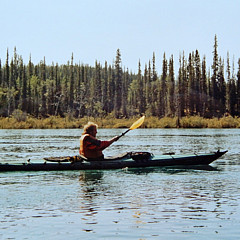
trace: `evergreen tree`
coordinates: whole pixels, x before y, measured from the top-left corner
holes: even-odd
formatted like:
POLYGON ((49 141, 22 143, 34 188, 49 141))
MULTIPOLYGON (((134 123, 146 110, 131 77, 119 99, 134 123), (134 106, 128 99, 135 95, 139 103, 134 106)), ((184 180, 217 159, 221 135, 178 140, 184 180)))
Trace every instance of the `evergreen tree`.
POLYGON ((49 115, 54 115, 55 111, 54 112, 55 98, 55 93, 54 76, 54 65, 52 62, 52 65, 49 70, 49 76, 46 83, 46 95, 47 107, 47 111, 49 115))
POLYGON ((54 80, 55 84, 54 82, 55 88, 55 102, 54 100, 55 111, 54 115, 56 116, 58 115, 62 115, 61 108, 60 104, 63 96, 62 91, 60 79, 59 72, 59 68, 58 64, 56 64, 54 70, 55 74, 54 72, 54 80))
POLYGON ((155 58, 155 54, 153 51, 152 66, 152 78, 151 91, 152 110, 153 108, 152 112, 154 116, 157 116, 158 111, 157 107, 158 109, 158 103, 157 105, 158 99, 158 82, 156 67, 155 58))
POLYGON ((32 107, 32 111, 31 112, 34 117, 38 117, 39 116, 39 112, 40 96, 40 81, 38 77, 34 75, 33 75, 30 80, 31 90, 32 107))
POLYGON ((220 57, 219 63, 219 67, 218 80, 219 90, 218 103, 218 107, 220 116, 223 116, 226 111, 226 86, 224 76, 224 66, 223 62, 220 57))
POLYGON ((149 84, 150 86, 148 75, 148 71, 146 63, 145 65, 143 79, 144 90, 145 96, 145 103, 146 113, 148 114, 149 98, 149 84))
POLYGON ((69 114, 69 78, 70 80, 69 71, 69 61, 67 65, 63 65, 62 68, 63 76, 64 76, 61 80, 62 97, 61 104, 60 108, 64 116, 64 114, 69 114))
POLYGON ((0 61, 0 88, 3 87, 3 80, 2 73, 2 69, 1 58, 0 61))
POLYGON ((139 59, 138 72, 137 78, 138 80, 138 86, 139 90, 138 88, 139 95, 138 93, 139 99, 139 112, 140 114, 145 113, 146 107, 146 100, 144 84, 143 78, 141 70, 141 64, 139 59))
POLYGON ((184 112, 184 105, 183 107, 184 99, 184 91, 183 76, 183 72, 182 59, 181 54, 179 58, 179 62, 178 79, 176 89, 176 112, 178 120, 178 122, 177 124, 179 128, 180 124, 180 118, 183 116, 184 112))
POLYGON ((9 53, 7 48, 7 53, 5 67, 4 82, 4 87, 10 87, 9 82, 9 74, 10 76, 9 69, 9 53))
POLYGON ((195 91, 194 87, 195 83, 194 74, 194 69, 192 57, 192 56, 191 52, 189 55, 187 71, 188 71, 188 79, 187 96, 187 112, 190 116, 194 114, 195 110, 195 91))
POLYGON ((167 84, 167 100, 168 98, 167 105, 167 115, 173 117, 175 114, 175 96, 174 98, 175 91, 175 87, 174 70, 174 66, 173 55, 172 55, 169 61, 169 72, 167 84))
POLYGON ((202 71, 200 85, 200 115, 204 117, 206 117, 206 113, 208 108, 208 103, 209 93, 207 80, 206 63, 206 59, 204 56, 202 63, 202 71))
POLYGON ((149 60, 148 68, 147 69, 147 64, 145 68, 146 78, 146 100, 147 108, 151 115, 153 114, 152 103, 153 105, 152 100, 152 75, 151 64, 149 60))
POLYGON ((201 63, 200 56, 198 50, 196 50, 195 55, 195 84, 194 88, 195 94, 195 109, 196 113, 200 115, 201 111, 201 106, 200 97, 201 93, 200 91, 201 75, 201 63))
POLYGON ((109 66, 108 71, 108 89, 107 93, 108 105, 107 110, 108 108, 108 113, 110 113, 114 110, 115 100, 115 90, 116 88, 115 83, 114 79, 115 81, 115 76, 114 71, 112 66, 109 66))
POLYGON ((218 84, 218 76, 219 66, 218 49, 217 36, 215 35, 214 43, 213 60, 212 69, 213 71, 211 79, 211 87, 210 91, 211 103, 211 110, 213 114, 213 116, 216 116, 216 114, 218 111, 219 110, 217 106, 219 93, 218 84), (214 110, 216 111, 213 111, 214 110))
POLYGON ((127 99, 128 87, 130 80, 129 72, 128 69, 123 71, 123 76, 122 93, 122 116, 124 117, 128 117, 127 108, 127 99))
POLYGON ((157 81, 157 74, 156 67, 155 58, 155 54, 153 51, 152 65, 152 81, 155 82, 157 81))
POLYGON ((27 113, 31 114, 32 112, 32 102, 31 89, 32 85, 31 87, 31 83, 30 81, 33 75, 34 66, 31 60, 31 55, 30 55, 28 64, 27 68, 26 72, 27 70, 26 82, 27 80, 27 98, 26 103, 27 101, 27 107, 28 105, 26 112, 27 110, 27 113))
POLYGON ((119 49, 117 49, 117 53, 115 61, 115 81, 116 90, 115 93, 115 104, 114 108, 115 112, 115 117, 118 118, 121 116, 122 98, 122 73, 121 58, 121 54, 119 49))
POLYGON ((73 111, 74 94, 74 75, 73 60, 73 52, 71 57, 70 72, 70 82, 69 97, 69 103, 70 111, 73 111))
POLYGON ((31 78, 33 74, 34 66, 31 60, 31 56, 30 54, 28 65, 27 67, 28 71, 27 78, 31 78))
POLYGON ((128 102, 131 116, 141 113, 142 109, 143 111, 144 104, 143 100, 143 96, 142 92, 144 91, 143 88, 143 84, 141 70, 141 65, 139 60, 138 69, 138 75, 135 77, 137 78, 132 80, 130 84, 128 98, 128 102))
POLYGON ((27 67, 23 66, 22 77, 22 85, 21 100, 21 109, 23 112, 27 112, 28 108, 27 103, 27 81, 26 68, 27 67))
POLYGON ((237 97, 236 101, 237 107, 236 106, 237 110, 236 114, 239 116, 240 114, 240 57, 238 60, 238 68, 237 77, 236 92, 237 97))
POLYGON ((168 61, 167 63, 165 52, 163 56, 162 69, 162 74, 160 80, 160 90, 158 98, 159 103, 161 111, 160 109, 159 113, 160 111, 159 117, 162 117, 166 115, 167 113, 167 84, 168 66, 168 61))
POLYGON ((46 117, 47 110, 46 105, 46 67, 45 56, 44 59, 40 64, 41 78, 41 106, 40 111, 42 116, 45 117, 46 117))
POLYGON ((105 114, 108 113, 108 65, 106 60, 105 63, 103 71, 103 75, 102 90, 102 101, 101 99, 103 106, 103 110, 105 114))
POLYGON ((95 69, 94 86, 94 98, 96 102, 102 103, 102 86, 101 71, 101 67, 100 62, 99 64, 96 60, 95 65, 95 69))
POLYGON ((234 62, 233 60, 232 69, 232 74, 230 82, 230 108, 231 106, 230 113, 233 116, 237 115, 236 114, 237 98, 236 93, 236 82, 235 75, 234 62))

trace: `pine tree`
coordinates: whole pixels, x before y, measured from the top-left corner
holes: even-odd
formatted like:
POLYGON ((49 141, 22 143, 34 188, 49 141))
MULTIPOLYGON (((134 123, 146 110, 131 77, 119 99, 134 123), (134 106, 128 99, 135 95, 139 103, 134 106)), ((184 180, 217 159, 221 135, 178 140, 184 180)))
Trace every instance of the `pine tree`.
POLYGON ((0 88, 3 87, 3 82, 2 69, 1 58, 0 60, 0 88))
POLYGON ((226 110, 229 114, 230 112, 231 107, 230 104, 230 100, 231 84, 231 73, 230 66, 229 51, 227 54, 227 64, 226 68, 227 78, 226 95, 226 110))
POLYGON ((26 78, 27 84, 26 82, 27 86, 27 98, 26 100, 27 104, 27 108, 26 110, 28 114, 32 113, 32 102, 31 89, 32 85, 31 87, 31 83, 30 81, 33 75, 34 67, 34 66, 31 60, 31 56, 30 54, 29 59, 28 65, 26 71, 27 73, 26 78))
POLYGON ((69 97, 69 103, 70 111, 73 111, 74 95, 74 74, 73 59, 73 52, 71 57, 70 72, 70 82, 69 97))
POLYGON ((180 118, 183 116, 184 112, 184 106, 183 108, 184 100, 184 92, 183 75, 182 58, 180 54, 179 58, 179 62, 178 79, 176 89, 176 112, 178 120, 177 125, 179 128, 180 126, 180 118))
POLYGON ((167 115, 173 117, 175 114, 175 96, 174 98, 175 91, 175 87, 174 70, 174 66, 173 55, 172 55, 169 61, 169 72, 167 84, 167 100, 168 98, 167 105, 167 115))
POLYGON ((135 79, 132 80, 129 87, 128 99, 128 103, 131 117, 137 114, 142 113, 144 106, 145 106, 144 101, 144 93, 143 81, 141 71, 141 64, 139 60, 138 69, 138 73, 135 79))
POLYGON ((147 107, 151 114, 152 114, 152 75, 151 64, 149 60, 148 69, 146 64, 146 67, 145 65, 146 81, 146 101, 147 107))
POLYGON ((108 71, 108 90, 107 94, 108 98, 107 97, 108 101, 108 113, 110 113, 114 110, 115 100, 116 95, 115 92, 116 87, 115 84, 115 76, 114 71, 112 66, 109 66, 108 71))
POLYGON ((219 67, 218 80, 219 91, 218 102, 218 107, 220 116, 223 116, 226 111, 226 87, 224 75, 224 66, 223 62, 220 57, 219 63, 219 67))
POLYGON ((152 101, 151 99, 152 103, 152 112, 154 116, 157 116, 158 114, 158 109, 157 105, 158 99, 158 87, 157 89, 158 84, 157 79, 158 81, 157 75, 155 59, 155 54, 153 51, 152 66, 152 78, 151 91, 152 101))
POLYGON ((28 65, 27 67, 28 71, 27 78, 31 78, 33 74, 33 70, 34 66, 31 60, 31 56, 30 54, 28 65))
POLYGON ((206 113, 208 108, 208 104, 209 94, 207 79, 206 64, 206 59, 204 56, 202 63, 202 71, 200 85, 200 110, 201 108, 200 114, 201 116, 206 117, 206 113))
POLYGON ((28 107, 27 102, 27 81, 26 68, 27 67, 23 66, 22 77, 22 85, 21 100, 21 108, 23 112, 27 112, 28 107))
POLYGON ((45 117, 46 117, 47 110, 46 105, 46 67, 45 56, 43 62, 41 62, 40 66, 41 70, 40 68, 41 74, 41 88, 42 86, 41 93, 41 106, 40 111, 42 116, 45 117))
POLYGON ((103 75, 102 90, 102 98, 103 110, 105 114, 108 113, 108 65, 106 60, 105 63, 103 71, 103 75))
POLYGON ((141 70, 141 64, 139 59, 138 69, 138 73, 137 77, 138 81, 138 85, 139 89, 138 88, 139 94, 139 113, 141 114, 145 112, 146 108, 146 103, 145 90, 143 78, 141 70))
POLYGON ((70 80, 69 71, 69 62, 68 60, 68 64, 62 66, 62 71, 63 77, 61 80, 62 87, 61 85, 62 91, 62 97, 60 109, 61 109, 63 115, 69 114, 69 84, 70 80))
POLYGON ((121 116, 122 98, 122 73, 121 58, 121 54, 119 49, 117 49, 117 53, 115 61, 115 84, 116 88, 115 97, 115 104, 114 109, 115 113, 115 117, 118 118, 121 116))
POLYGON ((188 78, 187 95, 187 111, 190 116, 194 114, 195 107, 195 103, 194 80, 195 82, 194 75, 194 69, 192 57, 192 56, 191 52, 189 55, 188 62, 187 70, 188 74, 188 78))
POLYGON ((195 110, 197 114, 200 114, 201 110, 201 106, 200 97, 201 93, 200 91, 201 75, 201 62, 198 50, 196 50, 195 53, 195 84, 194 88, 195 94, 195 110))
POLYGON ((216 112, 219 110, 217 106, 219 93, 218 84, 218 76, 219 66, 218 49, 217 36, 215 35, 214 43, 213 60, 212 69, 213 71, 211 79, 211 87, 210 91, 211 103, 211 111, 213 111, 213 116, 216 116, 216 112))
POLYGON ((10 87, 9 84, 9 74, 10 76, 9 69, 9 53, 7 48, 6 62, 5 65, 4 83, 4 87, 10 87))
POLYGON ((52 64, 48 70, 49 70, 49 77, 47 78, 46 87, 47 87, 46 90, 48 92, 46 92, 47 112, 50 115, 54 115, 55 111, 54 110, 55 98, 55 94, 54 75, 54 69, 55 67, 53 63, 52 64))
POLYGON ((58 115, 62 115, 61 106, 60 104, 63 96, 62 91, 62 90, 59 74, 59 68, 58 64, 56 64, 54 70, 54 77, 55 93, 55 102, 54 100, 55 111, 54 115, 56 116, 58 115))
POLYGON ((237 115, 236 114, 236 107, 237 103, 236 88, 235 72, 234 65, 234 61, 233 59, 232 70, 232 74, 230 82, 230 108, 231 106, 230 113, 233 116, 237 115))
POLYGON ((96 60, 95 64, 95 68, 94 85, 94 96, 93 96, 96 102, 98 102, 102 104, 102 86, 101 71, 101 67, 100 62, 99 64, 96 60))
POLYGON ((149 98, 149 84, 150 86, 148 75, 148 71, 146 63, 145 65, 143 79, 143 84, 145 96, 145 110, 146 108, 145 113, 148 109, 148 108, 149 102, 148 104, 149 98))
POLYGON ((240 114, 240 57, 238 60, 238 67, 237 78, 236 91, 237 97, 236 101, 237 107, 236 106, 237 110, 236 114, 239 116, 240 114))
POLYGON ((155 54, 153 51, 152 65, 152 81, 155 82, 157 81, 157 74, 156 67, 155 58, 155 54))
POLYGON ((158 100, 160 104, 160 109, 162 109, 158 112, 160 112, 159 117, 162 117, 166 115, 167 113, 167 84, 168 66, 168 61, 167 63, 165 52, 163 56, 162 69, 162 74, 160 80, 160 90, 158 98, 158 100))
POLYGON ((122 104, 121 102, 122 110, 122 116, 124 117, 128 117, 127 108, 127 93, 129 92, 127 92, 129 81, 129 77, 130 79, 128 69, 123 71, 122 93, 122 104))
POLYGON ((11 59, 11 65, 10 70, 11 68, 10 80, 11 84, 10 84, 12 88, 13 88, 15 92, 13 101, 12 106, 12 110, 16 109, 18 106, 20 101, 21 89, 20 89, 22 85, 22 78, 19 76, 22 75, 23 67, 23 61, 22 57, 19 58, 19 62, 18 59, 18 57, 16 49, 16 47, 14 47, 14 57, 12 61, 11 59), (21 66, 19 70, 18 68, 19 63, 20 61, 21 66), (20 82, 17 81, 20 80, 20 82))

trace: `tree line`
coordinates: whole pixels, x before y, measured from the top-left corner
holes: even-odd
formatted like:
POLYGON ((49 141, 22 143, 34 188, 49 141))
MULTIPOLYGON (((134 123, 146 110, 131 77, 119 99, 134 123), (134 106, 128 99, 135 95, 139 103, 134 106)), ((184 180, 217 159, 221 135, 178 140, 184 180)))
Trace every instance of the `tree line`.
POLYGON ((115 60, 112 64, 96 62, 94 67, 86 64, 74 64, 73 53, 70 61, 62 65, 54 64, 46 65, 45 58, 37 64, 33 64, 30 56, 28 64, 24 64, 22 56, 18 55, 15 47, 13 56, 10 60, 8 49, 5 64, 0 60, 0 117, 9 117, 17 110, 38 118, 44 118, 50 116, 70 116, 79 118, 87 116, 92 117, 103 117, 111 114, 116 118, 127 118, 141 114, 152 116, 163 117, 167 116, 174 117, 192 116, 196 115, 207 118, 220 117, 225 115, 240 116, 240 58, 238 62, 238 71, 235 75, 234 64, 230 65, 229 53, 224 66, 224 60, 218 54, 218 47, 217 36, 215 36, 213 50, 213 61, 211 66, 207 68, 205 56, 201 59, 198 50, 191 52, 186 58, 184 51, 179 57, 178 70, 175 75, 173 55, 168 60, 164 52, 163 57, 161 73, 157 72, 154 52, 152 58, 143 68, 139 60, 137 73, 129 72, 128 68, 122 68, 121 50, 117 49, 115 60))

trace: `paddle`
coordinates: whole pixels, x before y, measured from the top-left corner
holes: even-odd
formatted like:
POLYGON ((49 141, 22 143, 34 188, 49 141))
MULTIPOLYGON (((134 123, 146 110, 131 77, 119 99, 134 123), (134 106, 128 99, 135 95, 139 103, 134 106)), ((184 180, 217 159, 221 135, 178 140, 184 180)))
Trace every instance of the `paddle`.
POLYGON ((142 116, 142 117, 133 123, 130 128, 120 135, 119 138, 123 136, 128 132, 131 130, 133 130, 137 128, 142 125, 143 121, 144 123, 145 116, 142 116))

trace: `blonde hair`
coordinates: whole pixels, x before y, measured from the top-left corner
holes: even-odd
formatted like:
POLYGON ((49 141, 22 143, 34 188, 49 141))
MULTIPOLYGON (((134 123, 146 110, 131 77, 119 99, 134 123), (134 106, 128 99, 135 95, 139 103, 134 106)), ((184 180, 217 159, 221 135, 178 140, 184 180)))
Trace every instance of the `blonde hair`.
POLYGON ((88 122, 84 127, 83 130, 83 134, 88 134, 95 129, 99 128, 98 127, 98 125, 92 122, 88 122))

